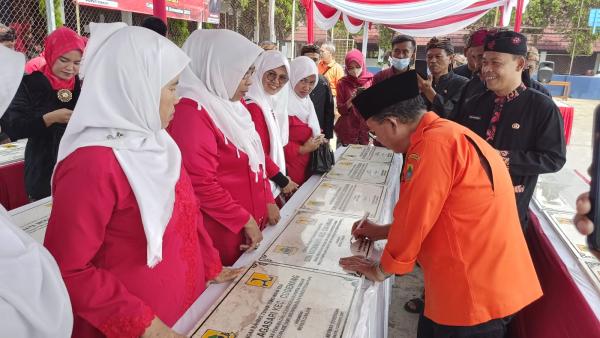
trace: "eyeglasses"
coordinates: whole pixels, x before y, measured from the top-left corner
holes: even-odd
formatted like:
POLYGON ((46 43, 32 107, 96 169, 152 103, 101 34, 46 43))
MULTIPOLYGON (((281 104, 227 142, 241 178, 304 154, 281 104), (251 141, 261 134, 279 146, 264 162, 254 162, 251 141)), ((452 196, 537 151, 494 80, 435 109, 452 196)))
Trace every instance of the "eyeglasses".
POLYGON ((377 139, 377 135, 376 135, 371 131, 369 131, 368 134, 369 138, 375 140, 377 139))
POLYGON ((266 72, 266 76, 268 81, 274 83, 277 79, 280 84, 286 84, 289 80, 288 76, 286 75, 277 75, 277 73, 271 70, 266 72))
POLYGON ((319 61, 319 58, 309 58, 312 60, 316 63, 320 62, 319 61))

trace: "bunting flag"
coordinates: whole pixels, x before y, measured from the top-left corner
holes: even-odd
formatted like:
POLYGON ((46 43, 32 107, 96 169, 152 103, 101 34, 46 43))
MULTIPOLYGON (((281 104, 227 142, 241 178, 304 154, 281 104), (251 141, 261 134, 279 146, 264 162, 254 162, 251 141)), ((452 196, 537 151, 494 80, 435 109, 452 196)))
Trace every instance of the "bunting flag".
MULTIPOLYGON (((477 21, 491 9, 499 7, 502 13, 502 26, 508 26, 513 8, 517 7, 517 0, 363 0, 302 0, 303 5, 312 12, 315 24, 323 30, 331 29, 341 18, 350 33, 354 34, 358 33, 365 23, 385 24, 394 30, 417 37, 429 37, 435 35, 445 35, 459 30, 477 21)), ((523 11, 528 1, 524 0, 523 11)))

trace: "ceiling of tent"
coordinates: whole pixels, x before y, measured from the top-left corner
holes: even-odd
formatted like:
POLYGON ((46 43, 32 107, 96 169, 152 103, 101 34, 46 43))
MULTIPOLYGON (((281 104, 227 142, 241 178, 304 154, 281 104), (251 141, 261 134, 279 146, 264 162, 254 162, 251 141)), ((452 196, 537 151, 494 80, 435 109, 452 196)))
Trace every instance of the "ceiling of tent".
MULTIPOLYGON (((512 11, 517 5, 517 0, 380 0, 314 0, 313 5, 314 20, 318 27, 325 30, 330 29, 341 19, 350 33, 355 34, 359 32, 364 23, 384 24, 394 30, 417 37, 429 37, 435 35, 446 35, 464 28, 478 20, 490 10, 499 6, 502 12, 503 26, 508 26, 512 11)), ((311 1, 302 1, 306 5, 311 1)))

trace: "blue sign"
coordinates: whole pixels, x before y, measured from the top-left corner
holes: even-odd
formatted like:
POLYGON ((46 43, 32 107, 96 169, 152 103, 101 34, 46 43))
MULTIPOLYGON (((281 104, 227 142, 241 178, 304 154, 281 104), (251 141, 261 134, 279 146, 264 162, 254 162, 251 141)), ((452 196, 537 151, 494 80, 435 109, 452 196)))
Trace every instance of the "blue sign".
POLYGON ((594 9, 590 9, 590 11, 588 21, 588 26, 593 28, 593 34, 595 34, 596 27, 600 27, 600 9, 598 8, 592 8, 594 9))

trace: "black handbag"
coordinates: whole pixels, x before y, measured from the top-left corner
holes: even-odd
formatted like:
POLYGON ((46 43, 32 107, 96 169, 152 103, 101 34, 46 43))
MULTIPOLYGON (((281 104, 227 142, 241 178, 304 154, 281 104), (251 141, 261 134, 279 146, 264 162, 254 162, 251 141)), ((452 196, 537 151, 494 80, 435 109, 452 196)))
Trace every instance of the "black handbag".
POLYGON ((311 153, 310 170, 311 174, 323 174, 329 171, 333 166, 335 161, 333 152, 330 147, 328 142, 320 145, 318 149, 311 153))

